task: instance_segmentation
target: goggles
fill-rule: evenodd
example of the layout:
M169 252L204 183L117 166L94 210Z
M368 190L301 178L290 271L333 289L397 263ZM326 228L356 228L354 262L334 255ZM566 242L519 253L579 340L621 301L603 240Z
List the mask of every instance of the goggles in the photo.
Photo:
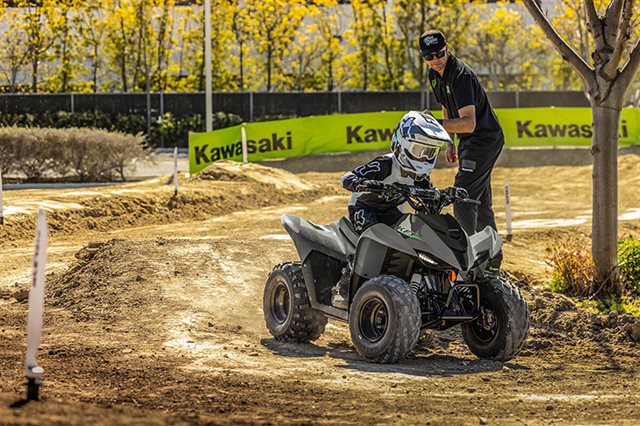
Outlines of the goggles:
M423 55L423 58L428 61L430 61L436 58L441 58L445 55L446 51L446 47L443 49L433 53L428 53Z
M410 157L415 160L420 161L430 161L434 159L437 155L440 149L440 146L436 147L426 145L414 142L412 142L406 150Z

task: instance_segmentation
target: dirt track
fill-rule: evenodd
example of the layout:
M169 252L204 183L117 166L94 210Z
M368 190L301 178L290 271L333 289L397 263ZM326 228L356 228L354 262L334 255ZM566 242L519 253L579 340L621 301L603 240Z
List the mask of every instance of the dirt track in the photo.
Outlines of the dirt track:
M640 329L637 319L626 316L596 316L581 312L570 301L544 290L542 284L547 276L543 251L550 242L576 233L585 239L590 231L590 169L586 167L561 168L497 169L494 175L494 199L500 227L504 220L501 184L509 177L514 211L515 240L505 246L505 268L518 278L532 310L532 328L523 353L507 364L477 360L465 347L456 328L443 334L425 333L415 354L398 365L373 365L361 361L350 343L347 325L330 321L325 334L310 346L276 343L267 332L262 315L262 290L266 276L275 263L295 259L294 249L278 222L282 212L298 214L320 223L329 223L344 213L348 194L337 185L339 174L305 174L296 176L257 166L226 166L220 171L181 181L181 193L174 199L167 178L119 187L74 191L5 191L5 208L11 208L0 233L0 424L47 424L362 423L449 424L508 423L599 423L638 424L640 415ZM8 407L23 396L23 363L27 304L24 299L29 280L33 238L33 211L45 201L49 209L50 237L45 324L39 360L45 371L42 401L15 408ZM620 234L639 236L640 224L637 190L640 177L640 157L626 156L620 163ZM435 170L434 183L444 187L452 181L452 170Z

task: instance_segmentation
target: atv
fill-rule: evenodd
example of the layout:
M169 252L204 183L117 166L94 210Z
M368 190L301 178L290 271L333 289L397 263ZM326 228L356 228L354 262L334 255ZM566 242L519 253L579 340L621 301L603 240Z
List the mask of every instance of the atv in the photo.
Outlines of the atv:
M282 224L293 240L301 261L280 264L275 267L266 281L263 303L266 326L278 341L308 342L317 339L324 331L328 318L348 322L352 341L358 353L367 361L378 363L395 363L407 356L417 343L421 329L444 330L459 324L465 342L471 351L480 358L503 361L513 358L523 346L529 327L529 309L518 288L501 275L485 273L488 262L501 251L502 239L490 226L469 237L452 215L442 213L444 206L459 202L473 202L464 189L452 187L443 190L397 184L386 184L377 190L387 196L402 195L415 211L405 215L392 226L377 223L358 236L347 216L327 225L319 225L288 213L281 217ZM347 310L332 306L332 290L339 280L348 279Z

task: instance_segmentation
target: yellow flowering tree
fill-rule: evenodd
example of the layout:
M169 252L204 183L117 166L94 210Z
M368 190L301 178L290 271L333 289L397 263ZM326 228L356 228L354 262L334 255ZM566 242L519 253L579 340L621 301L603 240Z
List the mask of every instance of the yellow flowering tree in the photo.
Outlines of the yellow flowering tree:
M265 89L271 91L277 88L286 81L286 77L282 74L285 59L297 34L305 15L309 10L306 0L247 0L246 5L248 12L248 26L251 30L251 39L256 47L253 51L260 59L262 63L262 69L266 78Z
M546 41L541 43L540 32L536 25L526 25L523 14L516 10L510 9L503 2L493 12L489 18L479 21L475 27L469 44L466 50L466 59L480 75L486 75L485 87L491 90L518 90L524 88L531 88L541 73L539 67L545 57L549 57L548 52L550 47Z
M445 35L452 51L463 51L468 42L470 31L477 19L480 6L470 0L394 0L394 9L398 25L398 29L401 35L407 70L407 77L417 82L424 91L426 84L427 66L420 54L418 41L421 34L430 29L436 29L442 31Z

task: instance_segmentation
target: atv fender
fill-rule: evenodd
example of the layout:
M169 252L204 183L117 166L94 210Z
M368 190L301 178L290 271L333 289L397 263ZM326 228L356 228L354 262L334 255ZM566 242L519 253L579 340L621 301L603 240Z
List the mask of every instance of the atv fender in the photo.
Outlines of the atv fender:
M418 255L408 242L396 231L392 227L379 223L372 226L362 233L357 245L354 266L354 272L358 275L368 279L378 275L380 275L384 260L389 249L405 253L413 258Z
M318 251L342 261L346 261L349 248L329 229L324 226L315 224L295 215L285 214L281 216L281 223L292 239L301 260L305 260L312 251Z
M476 262L479 255L484 252L489 252L489 258L492 258L498 254L502 248L502 240L499 234L494 229L488 226L481 231L469 237L470 243L473 250L472 264Z

